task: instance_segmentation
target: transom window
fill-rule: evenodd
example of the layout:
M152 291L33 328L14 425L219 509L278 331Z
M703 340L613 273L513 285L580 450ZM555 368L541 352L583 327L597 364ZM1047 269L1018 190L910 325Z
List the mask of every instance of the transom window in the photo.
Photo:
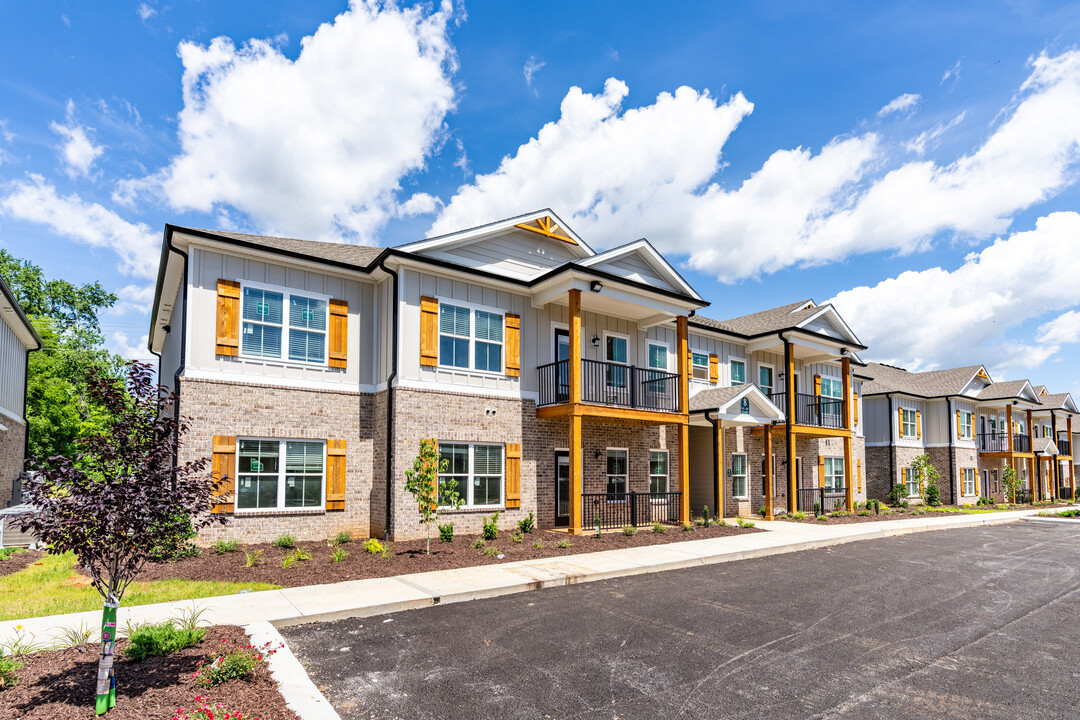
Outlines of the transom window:
M694 352L692 355L692 376L694 380L710 381L709 355L707 354Z
M442 366L496 373L502 372L502 361L504 317L501 313L439 302L439 362Z
M903 420L901 430L901 435L905 437L915 438L917 434L916 410L903 409Z
M287 509L323 508L323 490L325 478L325 443L320 441L300 441L241 439L238 443L238 462L236 496L236 506L238 510Z
M650 493L667 493L669 489L668 453L665 449L658 451L650 451L649 456L649 471Z
M745 384L746 380L746 366L744 361L740 360L729 360L730 370L730 379L732 387Z
M311 363L326 363L326 340L328 321L328 300L284 290L279 291L244 285L242 296L241 356Z
M440 498L447 481L452 479L457 482L455 490L463 501L463 507L487 507L501 505L504 482L504 446L500 444L459 443L439 442L440 464L445 460L447 464L446 472L439 474Z
M758 369L759 373L758 383L759 387L766 395L770 395L773 393L774 381L774 369L770 366L761 365Z
M835 491L843 490L845 486L844 467L843 457L824 457L823 462L824 472L823 485L825 489Z
M973 432L973 425L974 413L961 411L960 414L960 423L959 434L961 438L971 439L974 437Z
M976 470L973 468L962 468L963 476L963 495L972 496L977 494L976 489Z
M608 448L606 457L607 465L607 492L610 494L619 494L627 492L628 473L627 464L627 450L623 449L612 449Z
M739 453L731 455L732 475L732 495L736 498L748 498L747 470L747 458L745 454Z

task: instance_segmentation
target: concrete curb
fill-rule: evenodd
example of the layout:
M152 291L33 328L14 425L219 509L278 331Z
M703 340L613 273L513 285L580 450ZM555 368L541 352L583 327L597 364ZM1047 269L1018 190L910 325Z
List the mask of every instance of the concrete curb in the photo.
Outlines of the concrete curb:
M260 621L243 626L250 638L252 644L257 646L269 642L282 647L267 659L270 671L287 706L303 720L340 720L340 717L323 695L310 679L304 667L292 652L274 626L270 622Z
M1080 519L1075 519L1055 517L1043 517L1035 515L1033 516L1022 518L1025 521L1057 523L1074 524L1080 526Z

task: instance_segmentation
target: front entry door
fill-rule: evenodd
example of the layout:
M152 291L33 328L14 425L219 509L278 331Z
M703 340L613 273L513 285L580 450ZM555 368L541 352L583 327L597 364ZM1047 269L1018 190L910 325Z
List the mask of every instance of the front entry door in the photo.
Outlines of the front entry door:
M556 464L555 491L555 517L554 526L559 527L567 527L569 523L570 481L569 453L565 451L557 451L555 458Z

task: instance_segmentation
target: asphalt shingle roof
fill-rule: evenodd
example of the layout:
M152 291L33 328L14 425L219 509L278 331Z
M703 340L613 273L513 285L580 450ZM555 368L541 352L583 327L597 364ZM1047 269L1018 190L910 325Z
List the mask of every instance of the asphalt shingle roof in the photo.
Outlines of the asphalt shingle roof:
M718 408L722 404L728 402L741 392L746 389L745 386L732 386L730 387L712 388L700 391L691 397L690 402L690 412L699 411Z
M817 306L800 310L804 305L812 304L812 300L807 299L801 301L751 314L725 320L718 320L700 315L695 315L694 319L701 324L721 330L744 335L754 335L791 328L820 310Z
M1051 438L1042 437L1032 438L1032 443L1033 451L1037 453L1046 454L1051 442ZM1055 443L1054 450L1057 450ZM1057 454L1056 452L1052 454Z
M977 397L980 400L994 400L1014 398L1019 396L1020 392L1027 381L1025 380L1016 380L990 384L984 388Z
M979 369L979 365L916 373L872 362L862 369L859 373L872 377L871 381L864 382L862 388L864 396L892 392L902 392L921 397L936 397L959 394Z
M366 267L382 253L384 248L340 243L307 240L248 234L217 230L190 228L198 232L239 241L276 250L309 256L313 258L348 264L360 267ZM182 232L187 228L177 227L178 231Z
M1058 394L1048 394L1039 398L1044 408L1049 409L1065 409L1065 401L1070 398L1070 393L1060 393Z

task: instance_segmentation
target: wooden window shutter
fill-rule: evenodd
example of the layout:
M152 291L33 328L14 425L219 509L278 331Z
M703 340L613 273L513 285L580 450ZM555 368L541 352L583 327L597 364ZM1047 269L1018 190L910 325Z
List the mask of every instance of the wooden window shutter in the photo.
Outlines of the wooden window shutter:
M825 483L824 456L818 456L818 488L824 487Z
M237 356L239 352L239 335L241 310L240 293L240 283L235 281L218 279L217 287L216 355Z
M962 438L961 421L961 411L957 410L956 413L956 436L958 439Z
M211 509L212 513L234 513L234 483L236 448L236 436L212 436L212 476L215 483L212 490Z
M916 434L917 438L921 439L921 411L916 410Z
M520 377L520 316L515 314L505 314L505 375L509 377Z
M904 467L901 474L902 479L902 483L906 485L908 482L908 468Z
M821 375L814 375L814 394L817 398L821 396Z
M438 353L439 337L438 332L439 304L437 299L429 297L421 297L421 314L420 365L425 366L438 366Z
M521 445L517 443L507 443L505 447L506 461L506 508L519 508L521 504L521 483L520 476L521 454Z
M347 301L330 299L329 304L330 319L329 336L329 367L345 369L347 367L348 305Z
M717 354L709 354L709 383L715 384L719 382L719 359Z
M330 439L327 443L326 505L327 511L339 511L345 509L345 463L346 441Z
M853 393L853 421L855 425L859 425L859 393Z
M904 438L904 410L902 407L898 409L898 418L899 436Z
M857 491L862 493L862 481L861 464L861 460L856 460Z

